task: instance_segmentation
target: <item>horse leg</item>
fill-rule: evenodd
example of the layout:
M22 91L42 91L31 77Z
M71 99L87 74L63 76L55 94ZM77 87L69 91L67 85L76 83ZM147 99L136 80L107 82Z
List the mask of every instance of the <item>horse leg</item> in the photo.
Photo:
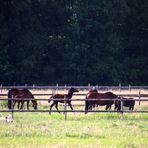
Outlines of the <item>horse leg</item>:
M85 113L86 115L89 107L89 102L87 101L85 101Z
M17 101L12 101L12 109L14 109L16 102Z
M131 108L132 112L134 109L134 104Z
M73 110L73 108L71 104L71 102L68 102L69 107L70 105L71 110Z
M112 105L109 105L109 110L111 110Z
M18 110L20 107L20 101L18 101Z
M29 100L27 100L27 110L29 110Z
M110 105L106 105L106 112L108 110L109 106Z
M51 111L52 107L57 103L53 102L50 107L49 115L50 113L51 115Z
M133 106L130 106L129 109L129 111L133 111Z
M89 104L88 106L88 110L92 110L92 105Z
M23 109L24 101L21 101L21 105L20 110L22 110Z
M58 109L58 101L55 105L55 107L60 114L60 111Z

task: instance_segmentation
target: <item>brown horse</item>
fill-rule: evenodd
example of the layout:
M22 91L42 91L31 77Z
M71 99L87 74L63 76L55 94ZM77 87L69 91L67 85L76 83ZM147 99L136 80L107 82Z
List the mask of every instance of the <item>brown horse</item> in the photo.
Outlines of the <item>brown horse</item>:
M85 113L87 113L87 111L93 109L91 108L99 105L102 106L106 105L106 110L110 109L108 110L110 110L112 105L114 102L113 100L100 100L103 99L113 99L117 98L117 95L113 94L112 92L100 93L95 92L93 93L94 92L90 93L86 96L85 107ZM89 99L97 99L92 101L91 100L87 100Z
M54 105L55 105L56 108L59 113L61 112L58 110L58 102L63 103L64 103L64 100L59 100L62 99L67 99L66 102L70 107L72 111L73 109L73 108L71 104L71 100L69 99L71 99L74 92L80 92L78 90L74 88L70 88L68 92L68 94L55 94L51 96L48 102L50 103L50 102L53 98L53 102L50 107L50 112L48 113L51 113L51 110ZM60 99L58 100L54 100L54 98L56 99Z
M126 98L122 97L124 98L118 97L118 99L123 99L123 106L128 107L130 108L128 109L132 111L133 109L134 111L135 100L132 98ZM121 109L121 101L120 100L116 100L115 103L115 110L120 111Z
M92 93L98 93L97 89L96 88L93 88L89 89L89 91L87 95L86 97L87 99L87 96L88 96ZM94 103L94 106L93 106L89 104L89 107L87 107L91 110L93 109L91 108L96 106ZM85 101L85 104L88 104L88 101Z
M32 106L36 111L37 107L37 102L34 98L33 94L27 89L21 89L13 88L9 90L8 93L8 98L12 98L13 100L8 99L8 107L9 109L13 109L17 101L18 103L18 109L23 109L24 102L27 102L27 108L29 111L29 102L31 99L32 105ZM20 108L20 104L21 102L21 106ZM28 100L25 100L26 99Z

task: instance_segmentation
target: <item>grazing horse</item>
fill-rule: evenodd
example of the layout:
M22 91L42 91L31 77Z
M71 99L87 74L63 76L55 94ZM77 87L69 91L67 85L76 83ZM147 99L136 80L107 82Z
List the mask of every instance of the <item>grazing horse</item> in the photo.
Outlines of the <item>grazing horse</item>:
M118 99L123 99L123 106L128 107L130 108L128 109L132 111L133 109L134 111L135 100L132 98L124 98L118 97ZM116 100L115 103L115 110L120 111L121 109L121 101L120 100Z
M68 99L71 99L74 92L80 92L78 90L74 88L70 88L68 92L68 94L55 94L51 96L48 102L50 103L50 102L53 98L53 103L51 104L50 108L50 112L48 113L51 113L51 110L54 105L55 105L56 108L59 113L61 112L58 110L58 102L63 103L66 101L62 100L61 101L60 99L67 99L66 102L67 103L70 107L72 111L73 109L73 108L71 104L71 100ZM55 99L59 99L59 100L55 100L54 101L54 97Z
M27 108L29 111L29 102L31 99L32 105L32 106L36 111L37 107L37 102L34 98L33 94L27 89L21 89L13 88L9 90L8 93L8 98L13 98L13 100L8 100L8 108L10 109L14 109L14 107L17 101L18 103L18 109L23 109L24 102L26 101L27 103ZM20 104L21 102L21 106L20 108ZM24 100L27 99L29 100Z
M106 105L106 110L110 109L108 110L110 110L112 105L114 102L113 100L100 100L104 98L105 99L113 99L117 98L117 95L113 94L112 92L100 93L95 92L93 93L94 92L90 93L86 96L85 107L85 112L86 114L88 110L93 109L91 108L97 106L95 105L99 106L98 105L102 106ZM96 99L98 100L94 100L92 101L87 99Z

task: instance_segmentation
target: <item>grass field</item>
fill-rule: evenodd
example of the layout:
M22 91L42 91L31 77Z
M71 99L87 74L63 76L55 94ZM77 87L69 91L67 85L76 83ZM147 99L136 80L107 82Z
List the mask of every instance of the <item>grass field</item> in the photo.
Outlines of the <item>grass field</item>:
M120 113L89 113L86 115L82 113L68 113L68 120L65 122L63 114L53 113L50 115L47 113L14 113L14 123L8 123L0 122L0 148L18 148L22 147L33 148L44 148L48 147L61 148L96 148L100 147L123 148L148 148L148 114L132 113L123 114L123 118ZM136 105L136 110L148 110L148 103L143 103L139 109L139 105ZM39 109L49 109L47 105L40 101ZM7 116L9 113L0 113L0 115ZM135 93L134 91L130 93Z
M68 120L65 122L63 114L53 113L51 116L47 113L15 113L14 116L15 119L13 123L0 123L0 147L53 147L57 148L74 147L85 147L89 148L100 147L111 147L115 148L117 147L122 148L126 147L129 148L133 148L137 147L144 148L148 147L148 114L124 114L123 118L120 114L114 113L90 113L86 115L82 114L74 114L72 113L68 114Z

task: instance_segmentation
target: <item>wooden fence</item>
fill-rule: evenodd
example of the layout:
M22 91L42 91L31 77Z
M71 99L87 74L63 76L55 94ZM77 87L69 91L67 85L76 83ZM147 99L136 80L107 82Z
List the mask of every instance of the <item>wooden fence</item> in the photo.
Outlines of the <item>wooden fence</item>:
M126 113L148 113L148 110L133 110L135 111L124 110L123 103L124 100L125 102L125 99L110 99L104 98L99 100L106 100L117 101L115 100L121 101L121 109L120 111L110 110L109 111L103 110L90 110L86 111L89 113L90 112L108 112L106 113L114 112L123 113L121 114ZM64 105L64 110L59 110L59 111L64 113L65 119L66 121L67 117L67 113L73 112L76 113L85 113L85 110L67 110L67 102L66 104L67 99L61 99L59 100L63 100L65 102ZM50 112L49 108L48 110L22 110L10 109L8 110L0 110L0 112L11 112L12 114L12 118L14 113L15 112ZM70 99L68 100L75 101L85 101L85 99ZM38 101L48 101L48 99L35 99ZM98 100L94 98L90 98L92 99L87 99L87 101L93 101ZM5 101L12 100L12 98L7 98L9 99L0 99L1 100ZM148 99L141 99L140 101L143 101L147 102L148 100ZM56 110L51 110L51 114L53 112L59 112ZM28 99L29 98L24 98L22 99L28 100L32 100L32 98ZM56 98L54 99L52 100L58 100L60 99L58 98ZM134 99L135 101L139 101L139 100L140 99Z
M139 99L134 99L134 100L139 102L139 106L141 101L142 103L143 101L147 102L148 100L148 94L142 94L141 95L140 90L138 94L115 94L123 97L123 96L130 97L136 97ZM55 87L47 86L41 86L43 87L37 86L32 87L22 86L15 86L15 88L19 88L36 89L67 89L71 87L64 87L66 86L61 87L53 86ZM66 101L68 99L63 99L64 103L64 109L59 111L62 112L63 112L65 117L65 121L67 118L67 113L73 112L76 113L85 113L85 110L67 110L67 106ZM49 108L48 110L18 110L14 109L6 110L7 109L1 110L0 108L0 112L11 112L13 117L14 112L49 112ZM115 100L120 100L121 102L121 108L120 113L124 114L122 113L128 113L132 111L124 110L123 103L124 100L122 99L112 99L112 101ZM112 110L108 111L104 110L89 110L88 112L118 112L114 110ZM148 113L148 110L135 110L131 113ZM93 87L84 87L74 86L75 88L82 89L89 89ZM85 99L78 98L80 99L69 99L72 101L81 101L85 102ZM53 95L50 93L48 94L32 94L38 96L42 96L49 95L47 96ZM14 86L5 87L1 87L1 89L7 89L14 88ZM5 99L1 98L0 97L0 101L8 101L8 99L10 100L10 98L6 98ZM48 101L48 99L35 99L38 101ZM87 95L84 93L80 94L80 93L78 94L74 94L80 96ZM0 96L7 96L7 94L0 94ZM57 110L53 110L50 112L58 112ZM90 101L93 101L97 99L95 99L90 99ZM110 100L105 98L103 99L100 100ZM55 98L54 100L60 100ZM141 97L144 98L146 99L141 99ZM28 100L28 98L24 99L27 100ZM98 85L98 89L100 90ZM104 87L102 89L106 87L104 85ZM111 87L112 89L114 88L112 87ZM145 87L146 89L148 88L146 87ZM29 100L31 100L30 98ZM136 88L137 90L137 87Z
M78 89L84 90L85 89L89 89L93 87L97 88L95 89L104 90L116 90L114 89L122 90L126 90L137 89L141 90L142 89L147 89L148 91L148 86L134 86L130 85L126 86L121 86L121 84L120 84L117 86L104 86L92 85L88 84L88 86L69 86L65 85L63 86L59 86L58 84L55 86L37 86L35 85L29 86L26 84L23 86L6 86L0 85L0 89L2 90L3 89L20 88L35 89L70 89L68 88L74 87Z

